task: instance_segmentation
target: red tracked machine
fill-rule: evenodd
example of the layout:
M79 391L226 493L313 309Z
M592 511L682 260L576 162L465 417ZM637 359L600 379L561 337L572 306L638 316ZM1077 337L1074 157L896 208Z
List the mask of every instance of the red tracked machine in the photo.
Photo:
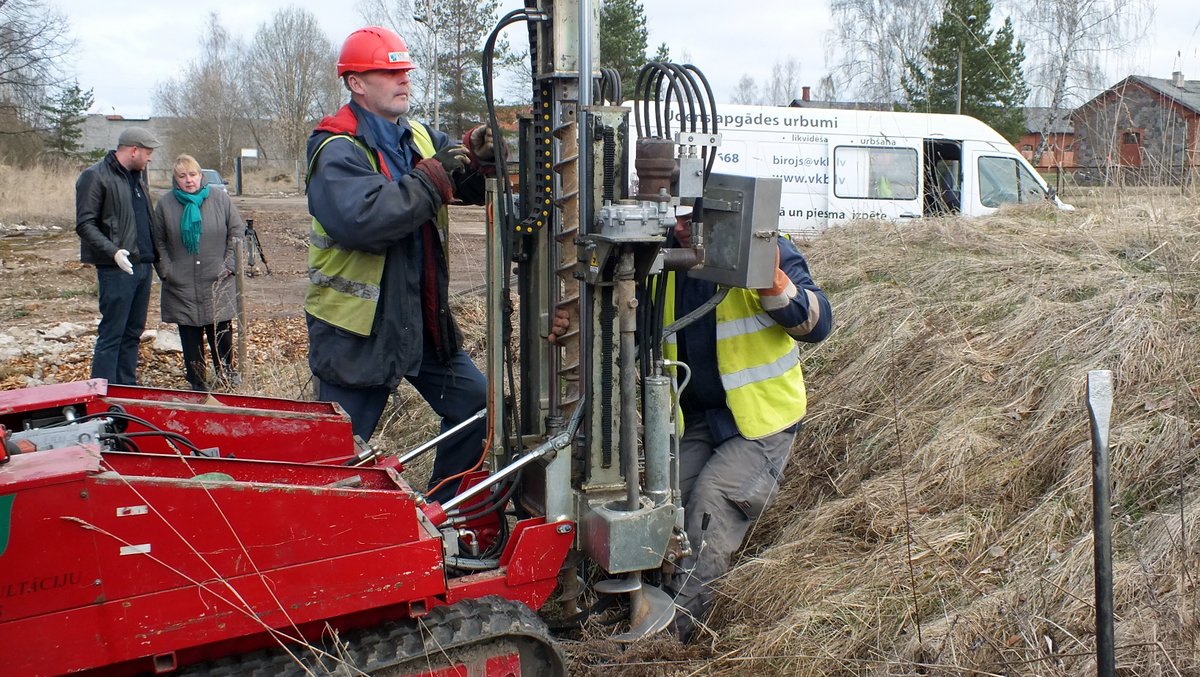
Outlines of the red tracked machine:
M198 662L210 673L215 659L241 654L225 674L307 674L334 674L348 658L367 673L457 675L564 674L562 658L531 609L540 608L552 591L573 537L573 525L532 518L517 522L494 563L465 552L419 509L420 497L398 476L396 458L362 464L346 416L330 404L116 386L90 381L0 393L4 461L0 468L0 650L6 675L51 675L95 669L104 674L163 672ZM490 511L454 529L484 551L497 539L498 515Z

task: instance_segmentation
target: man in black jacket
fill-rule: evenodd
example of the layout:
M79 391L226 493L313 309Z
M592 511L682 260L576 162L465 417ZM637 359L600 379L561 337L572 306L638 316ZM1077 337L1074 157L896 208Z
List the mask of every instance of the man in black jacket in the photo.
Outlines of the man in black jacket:
M97 268L99 305L101 316L90 377L107 379L110 383L135 385L139 343L145 326L151 286L151 265L156 257L150 230L151 205L145 173L154 150L162 144L146 129L131 126L121 133L116 149L82 172L76 184L76 231L81 239L81 261Z

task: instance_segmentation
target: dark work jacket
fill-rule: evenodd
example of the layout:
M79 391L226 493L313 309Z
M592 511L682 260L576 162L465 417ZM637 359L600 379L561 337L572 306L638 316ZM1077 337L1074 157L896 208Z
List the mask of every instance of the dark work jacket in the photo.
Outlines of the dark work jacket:
M384 167L377 140L361 117L371 114L352 102L321 122L308 139L308 156L311 169L307 189L309 209L338 247L386 255L379 300L370 336L361 337L306 315L309 340L309 365L314 374L324 382L351 388L396 387L405 376L418 373L427 336L422 313L422 278L425 265L435 265L437 309L442 343L436 352L445 361L461 349L461 337L450 312L448 301L448 268L441 241L434 245L435 261L425 262L421 237L422 225L433 221L442 204L438 191L421 172L414 172L412 166L398 167L391 178L374 170L362 149L350 142L335 140L321 148L321 143L334 133L354 136L375 152L378 165ZM484 196L483 176L476 161L467 172L454 176L456 198L471 204L482 204ZM401 142L409 146L408 157L420 161L407 120L401 117ZM429 129L435 148L440 150L455 143L443 132Z
M128 250L131 262L154 261L154 251L142 252L138 245L137 219L133 211L134 201L130 186L130 173L117 160L114 152L110 151L104 158L82 172L76 183L76 231L81 239L81 263L97 265L114 265L113 257L119 249ZM151 206L144 170L138 178L147 207ZM145 215L149 223L150 213Z

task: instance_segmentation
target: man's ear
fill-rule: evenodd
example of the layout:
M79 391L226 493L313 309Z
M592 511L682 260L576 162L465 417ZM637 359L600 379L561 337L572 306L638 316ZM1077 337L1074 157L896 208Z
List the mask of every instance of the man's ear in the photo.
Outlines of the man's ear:
M365 94L365 88L360 75L357 73L347 73L345 77L345 83L346 87L351 93L361 95Z

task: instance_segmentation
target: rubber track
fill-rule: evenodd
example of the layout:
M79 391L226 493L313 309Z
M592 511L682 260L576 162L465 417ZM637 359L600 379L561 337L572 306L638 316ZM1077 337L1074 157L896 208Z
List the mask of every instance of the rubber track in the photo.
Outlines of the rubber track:
M371 628L346 633L339 638L340 649L328 641L323 642L325 651L357 667L351 667L329 657L320 662L310 649L297 646L288 647L303 665L282 649L263 650L188 667L176 673L183 677L287 677L307 675L349 676L384 672L390 677L424 672L446 666L445 656L469 658L480 654L501 655L520 650L523 677L566 676L565 659L541 618L523 604L492 596L436 608L420 620L389 621Z

